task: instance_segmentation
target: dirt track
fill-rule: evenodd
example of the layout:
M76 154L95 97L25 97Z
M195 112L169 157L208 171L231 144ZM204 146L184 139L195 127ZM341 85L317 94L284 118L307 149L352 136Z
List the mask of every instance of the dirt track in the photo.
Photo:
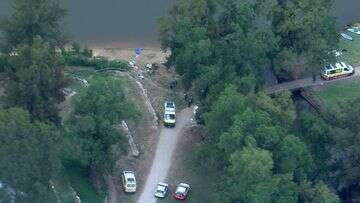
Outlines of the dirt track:
M154 196L154 191L156 186L158 182L166 182L167 175L170 168L172 159L173 153L175 149L179 138L181 137L182 131L190 122L192 115L192 108L187 108L180 112L177 116L177 123L175 128L167 128L163 127L161 131L159 140L150 172L148 176L146 181L145 186L137 202L140 203L155 203L156 199Z

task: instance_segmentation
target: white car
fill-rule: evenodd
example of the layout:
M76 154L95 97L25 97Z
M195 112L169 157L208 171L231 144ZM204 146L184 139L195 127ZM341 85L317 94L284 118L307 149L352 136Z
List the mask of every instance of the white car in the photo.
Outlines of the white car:
M164 106L165 111L174 111L175 113L175 103L172 101L165 101Z
M169 127L175 127L176 122L176 118L175 103L171 101L166 101L164 104L164 126Z
M161 183L158 183L156 188L154 196L160 198L165 198L168 192L168 184L160 182Z
M135 172L129 171L123 171L122 174L122 179L123 187L125 192L132 193L136 192L136 179L134 173Z

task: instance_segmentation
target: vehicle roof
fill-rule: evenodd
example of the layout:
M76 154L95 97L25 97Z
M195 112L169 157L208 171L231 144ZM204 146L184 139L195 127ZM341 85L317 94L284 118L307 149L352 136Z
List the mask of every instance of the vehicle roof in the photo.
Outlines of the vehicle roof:
M177 186L188 187L190 187L190 185L185 183L181 183Z
M180 183L177 188L176 191L176 193L185 193L187 188L191 187L189 185L184 183Z
M166 109L164 114L173 114L174 115L175 114L175 110L172 110Z
M134 172L130 171L123 171L123 173L126 179L130 179L131 178L135 180L135 177Z
M158 183L157 190L164 191L166 190L167 186L163 185L159 185Z
M159 182L158 185L160 185L168 187L168 184L167 183Z
M186 192L186 188L184 187L178 186L175 193L185 193Z
M334 64L328 64L324 66L325 70L330 70L344 68L352 67L344 62L338 62L333 65Z
M333 69L333 65L332 64L328 64L323 67L327 70Z

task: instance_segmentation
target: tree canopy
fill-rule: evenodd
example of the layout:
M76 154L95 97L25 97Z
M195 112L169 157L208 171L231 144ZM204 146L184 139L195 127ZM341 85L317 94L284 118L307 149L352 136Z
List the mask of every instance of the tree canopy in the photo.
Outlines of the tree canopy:
M358 187L354 181L358 176L358 147L354 146L358 143L357 111L355 102L343 105L344 111L336 115L337 119L330 122L312 113L296 110L290 91L269 97L264 92L264 70L273 70L279 80L287 80L301 77L310 74L317 74L323 65L334 60L334 52L338 45L338 37L334 19L329 11L334 1L322 0L185 0L176 3L167 15L160 20L160 38L163 48L171 51L168 62L182 76L187 88L196 92L200 101L198 118L204 129L204 140L196 152L196 157L200 165L214 168L221 172L225 180L215 184L218 189L214 196L214 202L339 202L337 195L350 194L355 197Z
M4 38L2 45L3 50L8 53L17 49L19 45L21 46L25 44L32 45L36 38L41 38L44 42L48 43L51 48L63 48L67 40L63 32L62 25L62 21L66 14L66 10L60 6L60 2L57 0L14 0L13 5L14 12L11 16L2 20L0 24L0 30L3 34Z
M119 131L119 125L122 119L133 119L137 117L138 113L134 105L127 100L122 89L122 82L118 79L114 79L110 77L103 77L99 76L90 81L90 86L74 98L74 110L73 114L66 125L70 127L69 137L72 143L76 143L73 151L76 156L74 158L80 159L82 163L88 166L93 167L99 172L104 173L111 174L118 159L121 155L127 151L127 142L125 138Z
M296 78L301 76L306 71L318 74L321 67L327 63L332 62L334 59L333 50L336 50L338 41L338 36L335 24L335 18L332 16L330 11L334 1L324 0L289 0L281 1L279 0L276 9L273 10L273 19L272 23L273 31L279 38L279 46L274 59L275 63L274 70L280 77L287 78Z
M18 108L0 109L0 177L1 181L11 186L16 191L17 199L23 202L50 202L55 200L49 183L50 179L58 172L59 162L57 155L58 145L60 138L59 132L54 126L38 122L39 121L32 122L29 114L23 110Z
M49 44L38 38L34 42L31 46L26 44L19 47L18 55L11 57L9 62L11 67L14 67L9 73L10 80L6 86L6 100L8 106L19 106L29 111L33 119L37 119L43 121L50 121L59 124L60 122L60 118L58 114L59 110L56 105L64 100L64 95L62 92L62 88L66 87L67 81L63 74L63 64L60 55L56 54L49 46Z

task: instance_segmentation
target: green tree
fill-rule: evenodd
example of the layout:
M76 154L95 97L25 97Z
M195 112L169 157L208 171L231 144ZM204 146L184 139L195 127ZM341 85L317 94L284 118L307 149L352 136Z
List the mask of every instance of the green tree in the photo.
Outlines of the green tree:
M134 105L128 101L124 92L122 89L122 82L118 79L114 79L110 77L103 77L99 76L90 81L91 85L84 91L79 94L79 96L75 97L74 104L74 113L77 115L91 115L98 116L110 121L113 124L119 122L123 119L134 118L139 115Z
M7 52L14 51L20 45L26 44L30 45L34 43L35 38L39 37L53 48L62 48L67 41L63 33L63 30L61 26L62 21L66 14L66 10L60 6L60 2L56 0L14 0L13 9L14 7L14 12L11 17L2 20L0 24L0 29L3 34L5 40L3 49Z
M274 158L277 164L276 167L276 172L284 174L292 174L295 178L298 181L302 179L307 179L307 175L308 175L311 168L311 156L305 144L299 138L292 135L287 135L279 144L278 149L274 153Z
M71 127L70 139L75 141L78 154L75 158L79 158L81 162L95 168L98 172L111 174L114 168L117 159L127 150L126 139L115 127L123 119L132 119L138 116L135 106L127 100L122 89L122 84L120 80L107 77L96 77L90 81L90 86L74 98L74 112L67 125Z
M247 147L240 151L238 151L231 155L230 162L231 164L229 168L229 177L227 181L227 185L229 183L228 194L225 198L225 202L271 202L271 196L275 190L276 187L272 173L273 163L271 155L268 151L254 148L252 147Z
M208 136L207 140L215 144L218 140L218 136L227 131L232 124L234 120L234 116L239 112L243 111L245 107L245 103L244 96L237 92L234 86L228 86L224 91L219 97L218 99L211 108L211 111L204 116L205 118L206 131Z
M66 86L67 82L63 74L63 64L60 56L51 49L47 43L45 43L40 39L36 39L32 45L25 45L19 48L17 55L10 58L10 66L16 68L10 72L10 80L6 87L7 105L10 106L18 106L22 107L30 112L32 118L41 120L42 121L50 121L59 124L61 119L58 114L59 110L56 105L64 100L64 96L61 90Z
M276 183L277 181L277 186L278 186L272 196L272 202L279 203L296 203L300 201L298 201L299 191L298 186L293 180L292 175L288 174L284 174L286 175L276 175L275 178Z
M331 164L331 173L329 174L332 179L330 180L336 180L335 184L338 191L348 194L345 200L350 201L360 198L359 192L360 188L358 181L360 178L360 170L359 166L360 158L360 132L359 134L360 126L359 121L360 108L358 105L360 98L349 100L339 104L340 111L335 116L331 124L337 126L331 129L330 134L331 140L329 161Z
M224 164L228 162L227 158L224 159L222 151L218 148L217 144L222 133L227 132L232 125L234 121L234 117L237 113L242 112L245 107L245 100L244 96L237 92L235 86L228 86L223 92L211 107L210 111L204 114L205 128L206 133L205 142L202 147L198 150L196 155L198 162L215 167L220 167Z
M231 154L236 150L248 145L249 143L260 148L270 150L274 150L279 143L281 139L285 136L283 131L280 126L276 126L272 121L271 116L266 112L262 111L258 111L247 108L244 112L240 113L235 116L235 121L232 126L229 132L225 133L220 137L220 141L219 146L227 152L227 154Z
M259 94L257 94L255 99L252 100L255 102L249 102L249 106L251 104L253 109L260 109L266 112L273 117L273 122L280 125L286 131L291 131L293 127L294 122L296 118L296 114L295 109L293 102L291 98L291 92L289 91L285 91L275 96L272 98L267 95L263 92L259 92Z
M5 70L9 68L9 62L7 57L3 55L0 54L0 73L4 72Z
M279 54L275 59L277 67L275 69L278 74L287 73L292 77L296 76L299 71L298 65L302 66L302 68L313 74L317 74L320 68L326 63L332 62L334 58L332 51L337 48L338 40L335 21L330 12L328 12L332 7L333 1L323 0L294 0L280 1L276 9L273 9L273 32L280 38L279 47ZM288 56L291 60L281 60ZM291 62L294 64L289 64Z
M324 183L320 182L315 187L315 193L312 201L310 202L315 203L339 203L340 201L337 195L331 192L328 188Z
M178 1L166 16L160 19L160 37L163 49L171 49L171 54L168 60L168 65L176 65L175 67L178 73L184 76L185 85L186 89L190 87L192 81L199 76L202 71L204 65L208 64L209 58L211 55L212 45L208 33L208 27L212 24L213 6L214 5L213 0L187 0L183 1Z
M55 127L37 121L32 122L28 113L21 109L15 108L5 109L0 110L0 177L1 181L7 183L16 190L19 199L23 202L50 202L54 201L54 196L49 184L50 179L57 173L59 165L57 154L60 138L59 133Z
M314 162L312 178L316 180L323 180L325 181L329 178L328 173L331 169L330 165L328 160L330 156L330 147L332 144L332 127L321 118L317 115L313 113L307 112L303 111L305 112L301 112L298 118L299 122L299 127L297 136L300 137L303 142L305 142L310 152Z

